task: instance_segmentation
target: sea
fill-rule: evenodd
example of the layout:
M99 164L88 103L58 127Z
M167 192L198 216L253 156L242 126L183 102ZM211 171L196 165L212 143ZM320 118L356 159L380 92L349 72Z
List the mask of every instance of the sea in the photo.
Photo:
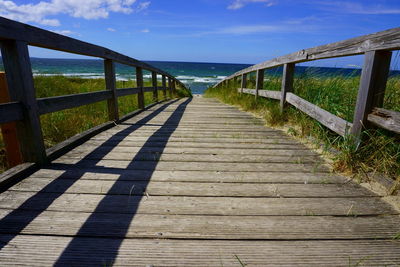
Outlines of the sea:
M178 78L191 90L193 94L203 94L205 90L232 74L251 65L247 64L206 63L186 62L145 61L146 63L163 70ZM104 78L103 65L103 61L95 59L65 59L43 58L31 58L32 71L34 76L40 75L49 76L60 75L73 77L90 78ZM360 75L361 69L347 68L314 67L302 66L296 66L296 75L303 75L307 74L329 76L340 75L347 76ZM135 68L124 65L116 64L116 76L117 80L126 80L135 79ZM272 75L281 75L282 71L282 66L274 69L267 70L267 74ZM151 73L144 71L144 79L151 79ZM0 70L4 69L0 57ZM400 71L395 71L393 74L399 75Z

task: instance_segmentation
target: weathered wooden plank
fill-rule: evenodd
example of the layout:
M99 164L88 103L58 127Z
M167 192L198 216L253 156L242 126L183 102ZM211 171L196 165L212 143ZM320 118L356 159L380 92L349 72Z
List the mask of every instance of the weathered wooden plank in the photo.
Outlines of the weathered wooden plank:
M157 73L153 71L152 74L152 79L153 95L153 101L156 102L158 101L158 93L157 84L158 86L157 81Z
M8 187L13 185L32 174L33 173L38 169L38 165L34 163L23 163L7 170L0 174L0 193L7 189L8 189Z
M331 197L340 198L377 196L370 191L353 183L341 185L337 184L266 184L246 183L245 181L241 183L208 183L174 182L134 181L107 181L79 180L69 187L70 179L55 179L42 178L40 179L27 179L10 188L9 191L24 192L59 193L63 193L67 187L66 193L80 194L124 195L177 196L236 197L272 197L293 198L304 197L317 198Z
M139 90L138 95L138 106L140 110L144 109L144 93L143 88L144 84L143 79L143 69L140 67L136 67L136 83Z
M122 89L117 89L117 96L119 97L126 96L130 95L137 94L140 92L140 88L120 88Z
M292 144L258 143L227 143L215 142L211 143L201 142L169 142L165 145L165 141L161 142L134 141L132 140L115 140L93 139L87 142L92 145L116 146L117 145L123 147L141 147L146 143L146 148L159 147L175 148L179 147L190 148L211 148L215 149L220 148L251 149L274 149L297 150L304 150L305 146L300 144L296 145Z
M101 91L94 92L60 96L51 97L43 98L38 98L37 100L39 112L40 115L48 113L55 112L67 109L73 108L98 102L111 99L113 94L111 90Z
M241 262L251 266L343 266L354 265L360 262L369 266L394 266L399 264L400 247L397 242L381 240L338 240L332 241L326 240L316 241L261 241L187 240L159 239L155 240L145 239L124 239L124 240L105 238L47 236L19 235L0 251L0 261L7 265L43 265L47 266L51 265L63 255L60 265L99 266L110 264L116 266L241 266L235 255L239 258ZM76 250L65 252L65 248L71 243L74 238L76 242ZM121 244L116 257L114 252L106 249L114 244ZM1 235L0 239L3 243L12 237L7 235Z
M298 145L297 142L289 138L279 138L279 136L276 136L264 139L262 138L253 138L251 137L245 138L238 135L225 135L221 134L220 136L211 134L209 135L205 134L204 133L205 137L201 137L200 135L192 135L172 134L168 135L168 133L161 134L157 134L145 133L142 135L139 133L133 133L127 136L115 134L101 133L91 139L94 140L107 140L111 138L114 142L119 140L132 141L136 141L140 142L144 141L153 142L162 142L164 141L169 143L172 142L187 142L192 143L196 142L201 143L233 143L242 144L247 143L254 144L258 143L261 144L287 144Z
M143 92L153 92L154 90L154 88L152 87L143 87Z
M65 253L60 264L85 266L102 265L111 263L115 266L220 266L241 266L235 255L244 263L250 266L322 266L347 266L351 264L356 264L360 261L369 266L383 266L398 265L400 249L397 242L378 240L374 240L296 241L264 241L182 240L160 239L155 240L143 239L137 239L113 240L109 238L98 238L82 237L76 238L77 244L76 251L64 252L65 248L74 239L70 237L19 235L12 240L0 253L0 259L3 263L11 265L51 265L58 260L61 254ZM115 243L121 244L117 257L113 252L107 251L107 246ZM10 239L10 235L1 235L0 240L4 242ZM92 253L84 253L88 250Z
M162 161L155 164L151 162L144 161L138 162L111 160L90 160L68 159L58 159L53 162L55 163L70 164L77 164L79 161L79 166L83 168L87 167L98 166L113 168L124 168L138 170L154 169L157 170L199 170L222 171L266 171L293 172L293 171L297 172L301 171L308 172L327 172L329 171L327 167L323 162L311 163L234 163L226 162L222 163L214 162L170 162Z
M175 147L134 147L118 146L114 147L105 145L99 146L88 143L79 146L68 153L68 155L90 153L95 150L98 153L103 153L103 155L113 152L135 154L140 151L141 154L145 153L154 154L185 154L202 155L205 157L209 155L229 155L246 157L247 155L284 156L319 156L319 154L306 148L294 150L292 149L277 149L255 148L242 149L240 148L207 148Z
M69 152L61 158L86 159L97 159L120 160L132 160L133 158L137 161L175 161L179 162L183 161L192 162L234 162L243 163L247 162L270 163L299 162L304 163L313 163L320 162L322 159L318 156L297 155L299 154L285 153L287 155L249 155L251 154L243 155L231 155L201 154L164 154L163 152L155 153L144 153L141 151L137 154L130 152L120 152L114 149L115 150L106 154L102 152L88 150L86 151L79 151Z
M167 93L166 80L166 76L164 75L162 75L162 88L164 99L167 99Z
M64 179L71 179L90 180L103 181L101 180L116 181L137 181L174 182L205 182L228 183L240 183L244 182L249 183L285 183L289 184L293 183L308 184L328 184L345 183L349 181L345 177L330 173L276 172L249 172L215 171L182 171L176 170L172 171L128 170L122 170L117 174L113 174L113 169L107 170L108 169L101 170L94 168L87 168L82 176L82 169L72 167L64 170L50 169L52 167L50 164L49 169L41 169L29 176L29 179L34 178L49 178L56 179L61 176Z
M265 69L280 66L289 63L296 63L327 58L347 56L358 55L375 50L396 50L400 49L400 28L394 28L388 30L375 33L329 44L301 50L297 52L269 60L252 66L239 71L228 77L225 79L230 79L236 76L258 70L259 69ZM217 87L221 82L216 85Z
M44 143L37 104L29 54L27 42L10 41L2 41L1 46L1 52L9 90L10 100L13 102L20 102L22 106L22 120L17 121L16 125L18 138L23 159L26 162L44 163L47 161ZM0 36L3 25L0 24ZM1 23L3 18L0 18Z
M0 117L0 124L17 121L23 119L23 110L22 105L18 102L14 102L10 103L4 103L0 104L0 112L1 116Z
M240 93L243 93L243 89L247 87L247 74L245 73L244 72L241 76L241 84Z
M256 77L255 94L256 99L259 95L259 90L262 90L264 85L264 77L265 69L258 69L256 73Z
M287 102L294 106L319 122L331 130L337 133L342 136L344 136L349 133L349 130L352 126L352 124L336 116L305 100L299 97L292 93L287 93Z
M288 92L293 92L293 85L295 69L295 64L293 63L287 63L289 64L284 64L283 68L282 81L281 89L280 102L280 106L282 112L284 108L286 103L286 96Z
M277 216L330 215L334 216L371 215L398 215L397 211L377 197L350 198L280 198L214 197L163 196L147 196L109 195L104 205L98 206L104 195L94 194L71 194L65 193L61 195L53 193L19 192L7 191L0 195L0 209L16 209L24 203L23 210L41 210L75 212L92 212L121 213L152 214L195 215L212 215L259 216L266 215Z
M387 51L372 51L366 53L360 80L360 84L358 93L356 106L354 114L353 125L351 132L354 135L359 139L363 129L368 129L368 123L367 118L369 113L371 113L373 108L376 107L380 108L383 104L384 96L391 60L391 52Z
M73 212L63 212L45 211L31 222L29 220L32 216L33 211L20 211L0 222L0 233L7 234L19 233L18 225L29 223L27 227L22 230L20 234L64 236L75 236L78 231L80 236L126 238L161 238L202 239L215 239L236 240L241 239L252 240L303 240L328 239L335 240L346 239L350 240L367 239L392 239L399 229L400 221L400 216L353 217L309 216L200 216L174 215L152 215L138 214L133 218L128 214L93 214L94 219L85 223L89 214ZM11 211L7 210L0 210L0 218L4 218ZM84 230L78 230L85 224ZM125 227L129 221L129 228Z
M258 95L266 98L269 98L279 100L281 99L281 92L277 91L267 90L260 90L258 93L260 94Z
M110 121L118 121L119 119L118 98L116 91L116 80L115 65L114 61L113 61L109 59L105 59L104 62L104 70L105 76L106 90L108 90L112 92L111 97L107 102L108 110L108 116Z
M400 133L400 112L393 111L380 108L374 108L372 112L368 116L368 121L378 126L396 133Z

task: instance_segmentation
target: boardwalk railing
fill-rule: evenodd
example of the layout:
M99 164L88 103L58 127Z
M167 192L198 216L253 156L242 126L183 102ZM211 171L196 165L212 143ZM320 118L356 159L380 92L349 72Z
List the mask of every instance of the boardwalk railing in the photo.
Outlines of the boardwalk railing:
M342 136L352 133L358 140L363 129L367 129L374 125L400 134L400 113L382 108L391 59L392 50L400 50L400 27L389 30L312 48L303 50L254 65L235 73L214 86L215 88L231 85L237 86L237 82L240 77L241 83L239 92L272 99L280 100L282 111L285 107L285 103L288 103L315 119L328 128ZM298 63L330 58L357 55L364 54L364 63L361 74L360 83L353 121L352 123L332 114L301 98L293 93L293 85L295 64ZM280 66L283 66L281 91L262 90L264 81L264 70ZM256 72L256 82L255 89L246 89L247 79L251 72Z
M49 159L49 154L55 155L62 147L57 148L46 152L44 144L39 115L54 112L107 100L108 104L108 112L110 123L99 128L103 129L119 120L118 97L137 94L139 110L143 110L145 106L144 101L144 92L153 92L153 101L158 102L158 91L162 90L164 98L167 98L167 90L172 96L177 85L187 91L185 85L168 73L145 63L105 48L28 25L20 23L0 17L0 36L1 52L8 86L10 102L0 104L0 124L16 122L17 137L24 162L46 163ZM104 59L104 68L106 87L105 91L78 94L44 98L36 99L31 66L28 49L28 45L77 54L95 57ZM116 89L116 82L115 63L119 63L136 68L136 88L130 88ZM143 80L143 70L151 71L152 75L152 87L144 87ZM162 75L162 87L157 86L157 75ZM76 140L70 140L69 144Z

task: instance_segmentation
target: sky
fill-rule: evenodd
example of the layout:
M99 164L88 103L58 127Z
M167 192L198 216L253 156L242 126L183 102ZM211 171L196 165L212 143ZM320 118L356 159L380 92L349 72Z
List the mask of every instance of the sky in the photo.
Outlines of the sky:
M400 26L400 0L360 0L356 1L302 0L44 0L40 1L28 0L0 0L0 16L19 21L105 47L140 60L204 62L235 63L257 63L303 49L380 31ZM43 49L33 48L29 50L33 57L77 58L77 56ZM351 61L347 59L327 60L321 65L361 64L361 60L357 58Z

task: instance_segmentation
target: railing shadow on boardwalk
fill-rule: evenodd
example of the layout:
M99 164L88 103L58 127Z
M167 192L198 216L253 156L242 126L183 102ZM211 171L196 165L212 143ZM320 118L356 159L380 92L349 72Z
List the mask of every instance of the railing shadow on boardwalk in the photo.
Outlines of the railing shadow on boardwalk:
M143 163L140 159L149 147L155 137L162 153L170 137L178 126L185 110L191 100L190 98L179 104L161 127L152 134L140 149L126 168L104 168L95 165L129 135L154 118L177 100L165 104L147 116L115 134L101 145L87 155L74 165L53 163L45 168L50 169L61 170L65 172L23 203L23 204L0 220L0 231L11 235L9 239L0 244L0 250L5 246L58 198L63 194L88 171L120 175L108 192L113 192L121 181L126 174L126 169L135 169ZM118 229L114 229L113 224L103 224L104 220L110 217L109 213L101 212L105 210L113 210L110 195L106 194L93 212L82 225L76 235L71 241L60 256L55 265L68 265L79 262L79 256L93 253L91 264L110 264L117 258L119 248L135 214L143 194L135 197L134 201L129 201L130 195L126 195L130 209L120 217L118 223ZM147 162L146 169L140 183L144 193L159 160L155 157L154 161ZM112 236L116 232L119 238L111 238L106 242L98 242L93 238L93 246L88 247L87 239L82 246L80 237L88 236L89 232L93 233L93 228L97 231L95 236ZM164 139L160 140L160 133L167 127L172 130L163 135ZM132 180L128 188L134 188L136 180ZM58 191L50 193L55 185ZM18 220L23 213L24 219ZM90 251L90 247L98 252ZM97 155L94 161L92 155ZM90 159L90 164L84 161Z

